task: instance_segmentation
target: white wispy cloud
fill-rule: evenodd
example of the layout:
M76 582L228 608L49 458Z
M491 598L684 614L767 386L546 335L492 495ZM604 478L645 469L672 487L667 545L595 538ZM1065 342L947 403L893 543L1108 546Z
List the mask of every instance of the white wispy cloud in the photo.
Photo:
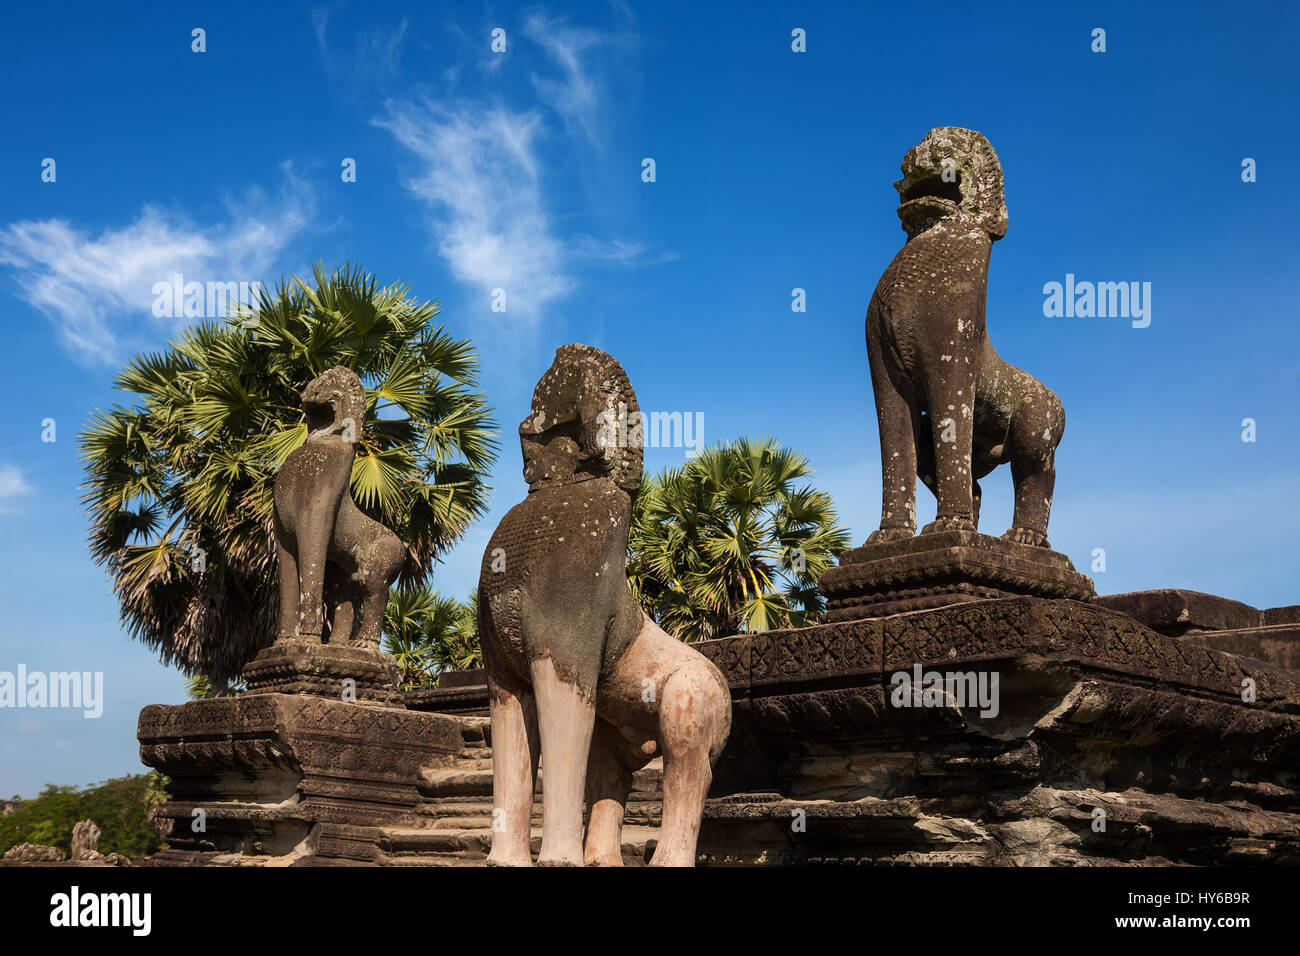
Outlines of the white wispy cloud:
M603 261L636 268L679 260L680 254L670 250L655 251L640 242L615 239L606 241L597 239L587 234L581 234L572 238L567 246L574 257Z
M198 282L259 282L315 217L315 200L309 188L295 177L290 163L283 164L284 182L276 197L254 188L241 199L227 199L225 222L207 226L196 225L180 212L146 204L132 223L93 234L62 219L17 222L0 229L0 264L8 267L21 297L52 320L62 344L87 363L119 362L128 343L141 340L155 345L158 334L170 334L186 320L153 317L154 285L178 272Z
M332 43L327 35L335 13L343 8L343 3L311 8L311 19L318 52L329 70L336 73L345 73L352 77L365 73L373 79L385 79L396 75L399 71L402 49L409 22L404 17L396 27L365 30L344 30L344 35L351 38L354 44L351 49Z
M554 18L542 12L535 12L525 22L524 34L542 47L551 61L559 67L561 74L558 79L533 73L532 80L539 96L559 113L569 128L581 131L592 144L598 143L597 127L601 98L586 61L588 54L597 49L620 43L617 35L589 28L569 26L566 21Z
M326 34L332 10L330 6L314 7L311 12L312 22L318 49L322 54L328 54L326 39Z
M11 513L13 509L9 506L9 500L30 493L33 489L27 482L22 470L15 465L0 465L0 514Z
M379 30L363 34L361 38L362 57L377 64L391 74L396 74L400 66L401 50L407 27L407 21L405 17L396 28L390 31Z
M434 214L437 247L458 280L481 288L489 296L496 287L506 291L506 312L534 324L547 305L572 291L576 283L566 270L564 244L557 236L543 200L535 143L542 130L542 117L535 109L522 112L465 101L450 103L424 101L389 104L387 116L375 121L420 160L421 171L406 183L412 193L430 205Z
M572 25L541 12L527 17L522 32L544 71L531 73L533 97L514 108L499 101L459 94L450 80L443 95L389 100L384 115L374 120L418 159L417 171L406 180L406 187L431 209L430 228L438 254L446 261L454 278L481 290L485 306L495 288L506 292L506 321L516 328L534 329L548 306L570 294L579 285L574 272L593 261L632 267L650 265L676 258L671 254L653 254L640 243L621 239L601 240L584 233L567 235L547 202L548 189L538 151L566 151L561 159L568 168L582 168L592 153L597 152L605 131L605 73L597 54L621 50L628 45L623 35ZM487 53L486 64L498 65L503 57ZM494 96L503 96L500 84L493 84Z

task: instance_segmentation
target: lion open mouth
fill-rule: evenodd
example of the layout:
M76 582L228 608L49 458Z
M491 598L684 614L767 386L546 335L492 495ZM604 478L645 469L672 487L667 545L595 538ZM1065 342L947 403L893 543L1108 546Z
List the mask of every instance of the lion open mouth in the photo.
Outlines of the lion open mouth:
M303 407L307 420L309 432L314 432L332 427L336 416L336 412L333 402L328 399L321 400L316 398L303 400Z
M935 170L914 180L909 176L909 184L903 189L901 207L913 204L923 204L943 207L954 212L962 202L961 175L958 171L953 181L945 181L941 173Z

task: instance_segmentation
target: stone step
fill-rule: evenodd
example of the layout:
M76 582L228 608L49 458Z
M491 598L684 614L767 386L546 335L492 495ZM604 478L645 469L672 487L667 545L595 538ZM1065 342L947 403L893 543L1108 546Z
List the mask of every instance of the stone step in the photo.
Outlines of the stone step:
M471 748L478 756L471 759L461 758L451 765L424 772L421 789L425 798L417 810L420 816L429 820L438 830L459 831L490 829L493 794L490 747ZM634 774L626 810L625 823L629 833L640 827L654 831L660 820L662 792L662 760L658 759ZM542 824L542 792L544 773L539 770L539 785L534 804L532 824L537 828Z
M490 829L490 813L441 813L427 817L431 824L441 829L465 830L472 829ZM629 812L625 820L625 827L644 827L655 830L659 824L659 816L650 812ZM534 827L540 828L543 822L543 817L539 807L534 813L531 822Z
M488 794L475 794L453 795L427 800L418 808L418 812L427 815L465 814L471 815L476 814L490 815L492 807L492 795Z
M486 815L463 816L440 816L432 818L433 824L440 828L445 828L451 830L483 830L490 833L490 818ZM532 821L534 825L540 825L540 818L535 817Z
M483 866L486 859L486 854L470 854L436 854L408 857L388 857L385 861L385 865L401 867L452 867Z
M476 743L486 743L490 734L490 718L486 717L460 716L462 737L468 745Z
M428 854L478 852L486 853L490 849L491 831L489 827L457 828L451 826L427 829L385 829L380 844L381 850L390 855L398 854L404 856Z
M465 769L458 767L431 770L424 774L424 783L422 790L435 798L451 796L472 795L485 795L490 797L492 792L492 769Z
M486 770L490 772L492 765L490 752L485 755L476 757L458 757L453 763L449 765L448 769L465 770Z
M490 791L486 794L449 796L425 802L416 810L420 815L433 821L441 828L463 829L470 828L491 829L492 798ZM540 825L542 817L542 809L540 800L533 805L533 824Z
M423 801L417 812L429 815L448 813L478 813L491 814L493 795L489 787L486 791L453 790L438 796L432 796ZM657 793L630 793L625 809L629 814L650 812L657 813L661 803L661 796ZM534 799L534 813L540 813L543 805L543 795L539 790Z
M380 846L386 865L405 866L452 866L483 865L491 845L491 828L447 828L433 829L385 829ZM630 825L623 828L622 854L624 866L641 866L648 862L657 840L658 828ZM540 851L541 828L534 825L530 842L534 859Z

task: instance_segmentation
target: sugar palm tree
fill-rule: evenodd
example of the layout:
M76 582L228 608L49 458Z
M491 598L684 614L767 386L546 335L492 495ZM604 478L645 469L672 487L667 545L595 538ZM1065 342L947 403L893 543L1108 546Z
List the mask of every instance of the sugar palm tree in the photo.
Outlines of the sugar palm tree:
M434 321L439 306L412 298L402 283L382 287L359 267L327 272L317 264L311 286L296 276L221 322L205 321L186 329L164 352L138 356L118 375L115 385L133 394L131 402L94 415L80 438L92 557L109 570L127 631L189 675L205 675L221 686L275 636L278 606L272 533L272 490L276 468L308 436L298 394L314 376L338 364L354 370L366 385L367 413L350 482L358 507L395 531L408 549L399 584L417 585L485 509L488 472L495 458L494 424L484 396L476 390L477 359L469 341L455 339Z
M465 670L483 667L482 654L478 633L478 592L476 588L465 603L460 604L461 612L443 638L434 647L434 661L440 671L453 670Z
M805 483L812 470L806 458L768 438L743 439L709 447L681 468L669 470L644 482L635 506L629 544L628 577L641 605L665 629L687 641L813 623L824 605L815 582L850 541L847 530L839 526L830 496Z
M431 685L441 671L466 669L482 665L477 635L477 590L466 604L437 593L426 585L394 589L385 615L383 648L394 656L402 669L404 686L413 687Z

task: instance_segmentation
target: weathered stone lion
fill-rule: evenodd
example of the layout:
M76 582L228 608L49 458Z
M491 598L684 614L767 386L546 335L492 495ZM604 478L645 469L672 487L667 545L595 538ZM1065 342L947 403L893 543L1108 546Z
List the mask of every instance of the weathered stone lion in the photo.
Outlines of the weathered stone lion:
M321 639L326 632L330 643L378 649L389 590L405 560L405 548L394 533L359 510L350 493L350 475L366 413L365 390L357 374L343 367L333 367L311 381L301 395L309 430L307 441L288 455L276 476L274 487L274 512L280 587L280 639ZM324 631L326 604L330 609L329 632Z
M660 754L664 759L662 827L651 866L693 866L702 811L716 761L728 736L731 715L729 687L717 668L697 651L665 633L641 611L629 588L625 571L632 506L642 478L641 440L619 442L620 413L635 421L639 406L624 370L610 355L586 345L563 346L535 388L531 412L519 428L529 494L502 519L484 553L479 586L479 630L489 685L493 752L494 823L490 865L531 865L530 836L533 796L539 756L543 766L543 833L539 864L621 865L621 829L633 772ZM582 823L584 786L590 813L584 854Z
M991 344L985 324L987 277L992 243L1004 236L1008 225L1001 165L992 147L981 133L947 126L931 130L902 160L898 215L909 238L880 279L867 311L866 338L879 425L882 460L882 520L867 544L915 535L915 480L918 475L937 497L937 519L921 531L977 530L981 479L1000 464L1010 462L1015 492L1014 520L1004 539L1048 548L1047 529L1055 478L1054 455L1064 429L1064 410L1058 398L1035 378L1002 360Z

